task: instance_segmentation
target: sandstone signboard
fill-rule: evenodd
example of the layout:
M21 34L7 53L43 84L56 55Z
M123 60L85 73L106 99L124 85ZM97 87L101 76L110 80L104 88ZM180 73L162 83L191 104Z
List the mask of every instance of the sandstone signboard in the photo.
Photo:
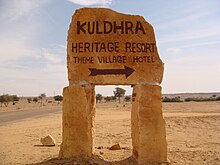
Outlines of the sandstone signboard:
M63 126L62 143L60 151L60 157L64 158L77 157L91 157L93 153L94 119L95 117L95 85L133 85L131 121L131 132L133 151L132 156L140 163L152 162L155 163L162 163L167 162L167 148L165 126L165 122L162 114L161 91L160 85L163 75L163 63L159 57L154 34L153 27L140 16L129 15L118 13L109 9L99 8L83 8L76 11L72 18L68 33L67 56L67 61L69 86L64 88L63 95L64 95L63 106Z
M108 9L98 8L100 9L94 9L82 8L84 9L77 10L73 16L68 35L68 43L67 47L68 55L68 73L70 84L75 84L85 82L98 85L119 84L133 84L149 82L154 82L161 83L163 72L163 64L158 55L156 43L154 35L153 27L140 16L132 16L118 13Z

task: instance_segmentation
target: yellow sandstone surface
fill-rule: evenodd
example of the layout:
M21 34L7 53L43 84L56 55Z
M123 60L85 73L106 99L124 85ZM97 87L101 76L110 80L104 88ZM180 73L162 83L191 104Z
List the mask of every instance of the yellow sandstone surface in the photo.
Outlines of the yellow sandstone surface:
M133 97L131 117L131 130L133 150L133 156L137 159L139 163L150 162L167 162L167 145L166 140L165 121L162 114L161 90L161 87L156 85L135 85L133 91Z
M94 87L90 86L83 87L79 86L70 86L65 88L63 93L64 97L63 104L63 132L62 139L63 137L60 153L60 157L69 158L75 156L91 156L93 149L93 126L95 111L95 98Z
M151 82L161 83L163 75L163 64L158 54L153 28L142 16L121 14L110 9L102 8L83 8L76 11L72 18L68 33L67 57L68 71L68 76L70 84L87 83L91 83L97 85L125 84L133 84Z
M165 126L165 122L162 115L161 90L160 84L163 76L163 63L159 57L157 50L153 27L140 16L129 15L118 13L109 9L99 8L83 8L76 11L72 18L68 34L67 59L69 86L64 89L63 93L64 97L63 104L63 128L62 143L60 151L60 157L64 158L77 157L91 157L94 152L93 147L93 135L94 133L93 126L95 114L95 93L94 89L95 85L133 85L133 89L131 121L133 156L140 164L152 162L157 163L167 163L167 150Z

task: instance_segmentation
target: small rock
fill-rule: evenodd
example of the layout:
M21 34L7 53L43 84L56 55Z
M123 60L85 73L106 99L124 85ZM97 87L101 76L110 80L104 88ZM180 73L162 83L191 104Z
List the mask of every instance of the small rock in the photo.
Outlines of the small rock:
M51 135L49 135L47 136L40 139L42 140L40 140L43 146L55 146L56 142L55 141Z
M100 155L103 155L104 154L101 150L100 153Z
M116 144L112 146L108 149L111 150L121 150L121 146L118 144Z

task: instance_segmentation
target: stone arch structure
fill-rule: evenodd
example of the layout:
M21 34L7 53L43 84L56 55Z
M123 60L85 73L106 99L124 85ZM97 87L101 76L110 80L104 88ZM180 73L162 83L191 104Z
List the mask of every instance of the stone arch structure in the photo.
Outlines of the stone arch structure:
M131 132L133 151L133 155L139 163L152 162L167 162L167 149L165 123L162 113L161 92L160 84L163 76L163 63L159 57L154 34L153 27L140 16L128 15L118 13L109 9L99 8L83 8L76 11L72 18L68 33L67 58L69 86L64 88L63 93L64 97L63 104L63 127L62 144L60 150L60 157L66 158L82 156L90 157L93 153L93 141L95 108L95 85L133 85L131 121Z

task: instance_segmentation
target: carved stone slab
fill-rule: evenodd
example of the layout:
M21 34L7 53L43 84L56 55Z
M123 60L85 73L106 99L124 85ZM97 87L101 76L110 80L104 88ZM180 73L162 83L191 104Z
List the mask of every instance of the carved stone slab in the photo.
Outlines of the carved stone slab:
M70 84L77 84L90 83L96 85L112 85L116 84L126 85L146 83L161 83L163 75L163 63L159 57L156 44L153 28L142 16L129 15L118 13L110 9L100 8L83 8L76 11L72 18L72 21L68 33L67 59L68 67L68 77Z

